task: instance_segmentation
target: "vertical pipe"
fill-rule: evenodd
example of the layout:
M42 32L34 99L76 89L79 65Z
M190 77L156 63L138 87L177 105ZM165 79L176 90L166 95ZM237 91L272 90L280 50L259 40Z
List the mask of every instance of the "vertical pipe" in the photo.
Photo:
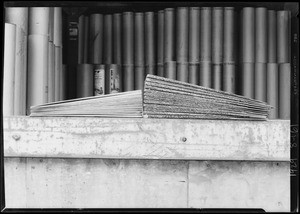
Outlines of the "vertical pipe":
M104 50L103 63L106 64L110 64L112 63L113 51L112 41L113 37L112 24L112 15L110 14L106 14L108 15L104 15Z
M242 62L252 63L255 62L255 25L254 8L250 7L244 7L242 11Z
M192 84L199 85L199 75L200 67L199 63L194 63L190 62L189 65L189 73L188 77L189 75L189 80L188 82Z
M219 64L212 64L212 83L211 87L217 90L222 90L222 72L223 68L222 63L217 63Z
M176 61L168 61L170 62L165 62L164 65L164 69L165 77L171 79L176 80Z
M55 67L54 65L55 73L55 101L60 101L61 87L60 80L61 82L62 65L62 48L58 46L55 46Z
M172 8L166 8L164 11L164 62L167 62L175 60L175 10Z
M235 15L234 8L232 7L225 7L224 10L224 33L223 56L223 62L227 63L231 63L236 62L235 58L236 56L237 46L235 45L236 43L236 38L235 19Z
M176 79L183 82L189 82L189 78L188 74L189 64L188 62L177 62L176 73L177 71L177 77Z
M28 23L29 29L28 34L31 35L36 34L43 35L48 37L49 35L49 7L30 7L29 10L29 18Z
M267 103L272 106L275 107L270 111L269 118L270 119L277 119L278 117L278 90L279 92L278 85L278 64L276 63L268 63L267 66Z
M105 65L103 64L95 64L94 67L94 95L97 96L104 95L105 93Z
M277 11L277 63L287 63L290 61L289 56L289 12L287 11Z
M201 7L200 22L200 27L201 25L200 32L200 61L207 61L211 62L212 58L211 51L211 39L212 35L211 28L212 24L211 19L211 8L209 7Z
M266 8L260 7L255 9L255 61L261 63L267 63L268 58L267 56L268 46L267 39L268 33L267 22L268 12Z
M82 64L84 61L84 32L85 26L84 28L85 24L85 17L86 16L82 15L79 17L78 26L78 64Z
M250 98L254 98L254 77L255 63L248 62L243 62L241 66L242 66L242 77L241 81L242 85L241 91L243 96Z
M95 64L101 64L103 59L103 15L101 14L91 14L90 17L89 22L90 20L89 27L89 38L90 36L89 43L89 62Z
M291 64L289 63L282 63L280 64L279 65L279 118L282 119L290 119L290 110L291 104L290 106L291 100Z
M60 100L65 100L66 98L66 77L67 69L67 65L63 64L62 66L60 78Z
M223 80L222 87L223 85L223 90L228 92L231 93L236 93L236 81L235 77L236 65L235 63L223 63Z
M122 27L121 29L122 14L120 13L116 13L114 14L113 15L113 63L120 65L122 64Z
M7 116L15 114L14 113L14 81L15 63L15 59L16 33L16 25L14 24L5 23L4 48L4 54L3 81L3 116Z
M211 65L212 67L211 61L201 61L200 64L200 68L199 83L200 85L206 87L210 88L212 86L211 81Z
M255 62L255 73L254 77L255 77L254 81L255 85L254 88L255 92L254 97L255 99L260 100L266 102L267 100L267 85L266 87L267 81L267 63L261 63L257 62L256 64Z
M63 47L62 40L62 8L60 7L54 7L54 23L53 38L53 42L55 46L58 46Z
M90 96L93 96L93 65L91 64L78 64L77 67L77 88L76 86L77 92L77 96L78 98Z
M157 75L160 76L164 76L164 55L164 10L160 10L159 12L158 10L157 27Z
M22 29L27 37L28 33L28 11L29 13L28 7L6 7L5 10L5 23L9 23L14 24L22 28Z
M89 18L90 17L86 16L84 18L84 30L83 35L84 33L83 40L83 63L87 63L88 61L88 56L89 40Z
M146 70L146 74L156 74L155 69L156 60L155 55L156 51L155 44L156 44L155 37L155 24L154 26L155 20L154 12L146 12L145 15L145 60Z
M277 34L277 26L276 15L276 11L272 10L269 10L268 13L268 34L267 32L268 38L268 58L268 62L271 63L276 63L277 61L277 50L276 46Z
M107 66L106 65L105 82L105 93L107 94L116 93L120 92L120 83L119 72L120 66L116 64L111 64Z
M53 42L54 38L54 7L50 7L49 10L49 23L48 27L49 35L49 41Z
M48 57L48 102L54 102L55 100L55 64L55 47L53 43L54 42L49 42Z

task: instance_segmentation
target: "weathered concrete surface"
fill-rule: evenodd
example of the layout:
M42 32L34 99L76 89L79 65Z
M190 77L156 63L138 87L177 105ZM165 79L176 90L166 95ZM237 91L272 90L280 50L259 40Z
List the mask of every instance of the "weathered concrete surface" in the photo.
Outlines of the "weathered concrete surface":
M143 207L150 208L214 208L218 207L233 208L241 207L246 208L262 208L268 211L289 211L290 193L289 162L272 162L208 161L135 160L105 159L82 159L18 158L5 158L5 178L6 208L107 208L126 208L130 207L137 208Z
M4 127L4 156L9 157L44 157L63 158L67 157L78 158L105 158L128 159L169 159L192 160L250 160L273 161L290 161L290 120L276 120L263 122L245 121L201 120L152 119L136 118L138 119L122 118L64 117L46 117L42 118L18 117L7 117L3 119Z

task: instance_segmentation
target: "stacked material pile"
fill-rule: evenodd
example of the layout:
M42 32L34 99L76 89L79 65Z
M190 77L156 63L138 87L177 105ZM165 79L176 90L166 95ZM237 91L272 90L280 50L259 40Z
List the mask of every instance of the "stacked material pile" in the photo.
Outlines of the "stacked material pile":
M101 96L97 96L51 103L38 106L31 107L31 116L89 116L112 117L138 117L163 118L177 118L200 119L222 119L245 120L266 120L271 107L264 102L229 93L191 84L148 74L145 82L143 95L141 90L113 94Z

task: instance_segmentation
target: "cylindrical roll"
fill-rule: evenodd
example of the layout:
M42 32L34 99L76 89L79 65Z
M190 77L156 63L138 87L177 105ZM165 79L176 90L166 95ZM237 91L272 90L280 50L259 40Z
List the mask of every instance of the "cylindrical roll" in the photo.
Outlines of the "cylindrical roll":
M21 27L17 26L16 27L16 42L15 49L16 47L15 54L16 52L15 61L14 82L14 115L25 115L26 113L26 83L27 79L26 68L27 55L26 50L27 37Z
M199 50L200 44L200 21L199 23L200 17L200 7L190 7L189 10L189 62L192 63L199 63L200 59L200 48ZM191 66L191 67L192 74L194 70L195 72L194 66ZM191 80L193 82L198 82L198 80L196 81L192 80L193 79L193 75Z
M116 13L114 14L113 15L113 63L116 64L121 65L122 63L122 21L122 14L120 13Z
M218 64L223 62L223 19L224 21L223 12L223 8L221 7L213 7L212 12L212 63L214 63ZM221 81L221 79L215 80L220 83ZM216 69L219 70L218 67L220 66L216 66Z
M28 82L27 87L27 113L30 114L30 106L40 105L46 103L48 99L47 88L48 58L48 36L35 34L36 35L29 35L28 40L28 73L27 78Z
M212 88L216 89L217 90L221 90L222 88L222 65L221 63L219 64L212 64Z
M250 98L254 98L254 77L255 67L255 63L242 63L242 78L241 85L242 83L241 91L243 96Z
M158 19L157 32L157 63L161 65L161 66L158 66L158 70L159 69L162 67L163 67L164 59L164 10L160 10L159 12L158 10L158 16L157 21Z
M112 15L110 14L106 14L108 15L104 15L104 54L103 63L106 64L110 64L112 63L113 51L113 45L112 41L113 37Z
M269 119L277 119L278 117L278 90L279 92L278 85L278 64L276 63L268 63L267 66L267 103L275 108L271 109L269 116Z
M77 96L78 98L90 96L93 96L93 75L94 77L93 69L93 65L91 64L78 64L77 67L77 88Z
M144 66L144 27L144 14L142 13L135 13L135 40L134 38L135 43L134 48L135 46L134 56L135 54L135 66Z
M106 66L105 80L106 80L105 88L105 92L106 94L117 93L121 91L120 88L120 80L119 76L120 66L116 64L111 64Z
M211 15L211 8L209 7L201 7L200 18L200 61L211 61L212 56L211 53L211 39L212 35L211 28L212 24ZM201 73L201 68L200 71Z
M212 63L209 61L203 61L201 62L200 63L200 67L199 84L202 86L211 88L211 71L212 67L211 69Z
M177 62L176 73L177 71L177 80L184 82L189 82L189 78L188 74L189 64L188 62Z
M84 32L83 49L83 63L87 63L88 62L89 42L89 18L90 17L86 16L84 18Z
M277 11L277 63L287 63L290 61L289 56L289 11Z
M104 95L106 93L105 90L105 65L103 64L97 64L95 65L94 66L94 95L97 96Z
M50 7L49 10L49 26L48 24L49 28L48 26L49 36L49 41L52 42L53 42L54 36L54 7Z
M155 44L156 46L155 35L155 27L154 16L154 12L146 12L145 15L145 65L148 66L152 67L156 64L156 60L155 55L156 51ZM154 70L153 72L151 68L150 70L146 68L146 74L149 70L151 73L152 74L154 74Z
M60 101L61 89L61 85L60 80L61 82L62 65L62 48L58 46L55 46L55 67L54 65L55 73L55 94L55 101Z
M290 119L290 115L291 91L291 64L289 63L281 63L283 64L279 64L279 118L282 119Z
M268 34L267 32L268 38L268 62L271 63L276 63L277 61L277 50L276 46L277 38L277 26L276 15L276 11L272 10L269 10L268 13Z
M122 66L123 78L123 85L124 87L123 86L124 91L130 91L134 90L134 78L135 80L134 73L134 66L133 64L131 65L124 65Z
M175 10L172 8L166 8L164 11L164 62L167 62L175 60L175 17Z
M143 89L144 82L145 78L145 66L140 66L136 65L134 68L135 72L135 90Z
M66 98L66 77L67 69L67 65L63 64L62 67L60 78L60 100L65 100Z
M228 92L231 93L236 93L236 84L235 75L236 65L233 63L223 63L223 90Z
M255 9L255 61L261 63L267 63L268 58L267 55L268 49L267 44L268 46L267 39L268 34L267 22L268 12L266 8L260 7Z
M55 100L55 47L53 43L54 42L49 42L48 51L48 102L54 102Z
M28 7L6 7L5 10L5 23L9 23L14 24L20 27L24 32L27 37L28 33Z
M122 60L124 65L133 65L134 63L134 20L133 13L131 12L124 12L123 15L123 52L122 57L123 55L123 60ZM132 81L134 81L133 78Z
M165 62L164 65L164 75L165 75L164 77L171 79L176 80L176 61L168 61L170 62Z
M84 38L85 32L84 34L85 26L84 28L85 24L85 16L83 15L82 14L79 18L78 25L78 64L82 64L84 61Z
M156 65L146 65L145 68L145 72L146 76L148 74L156 75Z
M254 87L255 91L254 98L265 102L267 101L267 84L266 86L267 81L266 76L267 78L267 64L265 63L255 63L255 67L254 82Z
M236 61L236 50L237 48L236 43L235 20L235 12L233 7L225 7L224 10L224 33L223 56L223 62L226 63L232 63Z
M250 7L244 7L242 11L242 58L242 62L252 63L255 62L255 18L254 14L255 14L254 8Z
M49 26L49 14L50 10L49 7L30 7L29 10L29 19L28 23L29 27L29 31L28 34L31 35L37 34L47 36L48 38L49 34L49 30L48 32Z
M189 79L189 83L197 85L199 85L199 75L200 67L199 63L189 63L189 75L188 73Z
M6 116L13 115L14 113L14 80L15 66L16 34L16 25L14 24L5 23L4 48L4 53L3 84L3 115Z
M103 15L101 14L91 14L90 17L89 22L90 20L89 27L90 32L89 34L90 38L89 45L89 62L95 64L100 64L102 63L103 51Z
M188 7L178 7L176 13L176 58L177 62L187 62L188 60L188 41L189 37L188 33L189 27L189 12ZM178 69L177 72L180 72ZM186 67L188 68L188 64ZM188 79L185 80L188 81ZM187 69L186 72L187 74Z
M163 77L165 76L164 71L164 64L162 63L158 63L157 66L157 75Z
M54 24L53 39L53 43L56 47L57 46L63 47L62 38L62 8L60 7L54 7Z

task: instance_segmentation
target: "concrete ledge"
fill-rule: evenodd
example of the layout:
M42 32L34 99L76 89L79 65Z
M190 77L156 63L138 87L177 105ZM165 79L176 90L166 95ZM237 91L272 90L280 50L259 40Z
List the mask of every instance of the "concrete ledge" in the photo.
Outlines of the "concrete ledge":
M3 119L4 127L4 157L37 157L60 158L103 158L126 159L165 159L188 160L242 160L265 161L290 161L290 121L277 120L262 122L244 121L192 120L128 118L104 118L82 117L7 117Z

